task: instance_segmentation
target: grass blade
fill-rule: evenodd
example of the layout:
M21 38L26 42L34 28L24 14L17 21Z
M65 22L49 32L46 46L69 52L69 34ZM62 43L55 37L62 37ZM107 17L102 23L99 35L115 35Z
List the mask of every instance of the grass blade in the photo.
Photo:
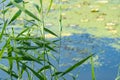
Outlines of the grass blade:
M10 9L8 8L6 9L1 11L2 14L4 14Z
M33 4L39 13L41 12L41 8L36 4Z
M23 7L18 4L12 0L11 1L13 4L14 5L22 11L24 12L31 17L39 21L40 21L38 17L37 19L37 16L36 16L32 13Z
M46 80L46 78L45 78L38 73L34 70L28 66L21 62L21 64L22 64L27 68L33 72L33 74L41 80Z
M50 0L50 2L47 13L48 14L51 8L53 1L54 0Z
M31 55L26 52L24 52L18 49L14 49L13 51L17 54L18 54L27 58L27 59L32 60L40 64L42 64L40 60L35 57Z
M19 46L21 47L17 47L17 49L20 49L23 50L21 49L26 50L35 50L40 48L36 46Z
M16 38L23 34L25 32L29 30L31 28L27 28L25 29L18 34Z
M39 73L43 71L44 70L51 68L51 66L49 65L47 65L45 66L40 69L39 69L37 73Z
M10 72L9 68L1 64L0 65L0 69L9 74L12 73L11 75L16 78L18 78L18 75L14 72L12 72L14 71Z
M0 52L0 59L1 59L5 50L5 49L7 46L10 40L10 37L6 42L6 43L2 48Z
M22 0L13 0L17 3L20 3L24 1ZM10 2L9 2L6 7L8 7L12 5L14 5Z
M2 29L2 31L0 35L0 40L1 40L5 30L7 26L7 22L6 20Z
M72 66L66 70L62 73L61 74L60 76L63 76L69 72L73 70L84 63L86 61L91 57L93 56L93 54L89 56L77 63Z
M9 24L19 17L22 12L21 10L18 10L14 15L10 21Z
M57 37L59 36L57 35L53 32L50 30L46 28L44 28L45 31Z

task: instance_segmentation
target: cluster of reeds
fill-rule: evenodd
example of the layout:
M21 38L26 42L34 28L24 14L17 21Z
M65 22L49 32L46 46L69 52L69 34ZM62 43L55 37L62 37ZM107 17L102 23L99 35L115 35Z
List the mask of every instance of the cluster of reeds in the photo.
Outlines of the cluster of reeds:
M61 43L62 24L61 5L61 1L59 1L60 5L59 12L59 24L60 34L58 35L56 34L52 31L45 27L45 18L49 12L51 8L53 1L54 0L50 0L50 2L48 8L49 9L44 10L43 4L43 0L39 0L39 3L37 4L34 3L32 6L33 7L38 11L34 14L33 15L33 11L28 10L25 5L31 2L29 0L26 2L23 0L9 0L11 1L6 0L2 0L2 1L0 4L2 5L1 9L1 13L0 18L1 16L1 21L0 25L2 28L0 34L0 60L6 61L9 63L1 64L0 65L0 69L9 74L10 78L10 80L16 79L19 80L57 80L61 79L68 80L63 76L66 75L71 71L75 69L79 66L83 64L84 62L90 58L91 58L92 66L92 76L93 80L95 80L94 66L92 58L93 54L92 54L89 56L78 62L64 71L58 71L59 65L60 56L61 51L62 52L60 47ZM57 40L50 40L46 39L45 34L47 33L56 36ZM19 22L23 22L23 24L21 30L14 29L18 26ZM51 59L55 59L58 64L58 66L53 65L53 63L51 60ZM24 15L29 17L29 19L25 18L27 17L22 18L22 20L17 20L22 16L20 15ZM59 53L59 56L57 60L54 55L55 53L56 54ZM11 14L10 12L12 9L14 12L14 14ZM59 46L59 51L58 49L57 51L55 46ZM60 43L56 45L56 42L58 42ZM27 25L26 23L30 24L32 25ZM6 18L6 13L8 16ZM11 15L8 15L8 12L9 14ZM9 29L7 28L10 27ZM54 52L54 54L53 53L51 52Z

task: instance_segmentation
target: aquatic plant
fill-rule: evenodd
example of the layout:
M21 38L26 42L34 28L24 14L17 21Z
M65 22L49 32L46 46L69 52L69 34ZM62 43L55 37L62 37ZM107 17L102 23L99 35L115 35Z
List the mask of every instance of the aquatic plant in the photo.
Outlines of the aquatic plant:
M4 61L4 60L8 62L4 64L0 64L0 69L9 74L11 80L16 79L20 80L26 78L26 80L37 80L35 79L44 80L59 80L60 78L65 79L64 75L68 74L71 71L75 69L86 61L94 55L92 54L76 63L71 66L64 71L59 71L60 57L60 53L62 53L61 49L60 46L61 48L62 26L62 17L61 0L59 1L60 5L59 12L59 30L60 34L58 35L49 29L45 27L45 19L49 13L50 10L53 2L53 0L51 0L47 9L44 9L44 7L43 0L39 0L39 3L37 4L30 1L18 0L10 0L10 2L9 2L6 0L2 0L2 1L0 4L3 4L3 8L1 12L2 14L2 20L3 20L0 26L2 26L2 30L0 34L1 50L0 51L0 59ZM56 37L58 39L56 40L52 40L52 41L46 38L46 34L50 34ZM32 11L28 10L26 5L32 5L36 10L37 11ZM93 80L95 80L94 77L95 77L94 72L94 67L92 59L91 58L92 66L92 72ZM54 65L52 61L51 62L51 58L56 60L58 62L58 66ZM18 26L19 22L24 22L19 26L21 26L19 31L15 28ZM14 10L13 14L6 17L6 14L10 13L10 10ZM54 54L56 54L59 53L59 57L54 56ZM59 49L58 51L55 46L59 46ZM59 45L58 44L56 45L56 41L57 43L59 40ZM25 15L25 17L21 16L24 15ZM8 27L11 27L9 30ZM21 19L21 20L18 19L22 18ZM28 19L27 17L28 15ZM25 74L25 78L24 76Z

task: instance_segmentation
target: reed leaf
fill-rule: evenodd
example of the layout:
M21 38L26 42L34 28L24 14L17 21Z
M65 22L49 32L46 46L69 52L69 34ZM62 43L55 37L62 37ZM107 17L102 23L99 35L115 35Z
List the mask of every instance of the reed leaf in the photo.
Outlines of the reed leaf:
M39 13L41 12L41 7L40 9L39 5L35 4L33 4Z
M37 19L37 16L36 16L31 12L26 9L18 4L12 0L11 1L13 4L14 5L19 9L24 12L31 17L38 21L40 21L38 17Z
M48 14L51 8L53 1L54 0L50 0L50 2L47 13Z
M7 0L2 0L2 2L0 4L6 1Z
M17 38L24 33L30 29L29 27L25 29L19 33L16 37Z
M43 77L45 76L42 76L30 67L21 62L20 63L22 64L31 71L33 72L33 74L41 80L45 80L47 79Z
M40 60L30 54L29 54L26 52L24 52L18 49L14 49L13 51L17 54L18 54L25 57L26 59L33 60L33 61L38 63L41 64L42 64Z
M10 40L10 39L9 37L5 44L2 48L0 52L0 59L1 59L5 50L5 49L7 46Z
M18 49L20 49L23 50L21 49L26 50L35 50L40 48L37 46L20 46L18 47L16 48Z
M59 36L52 31L46 28L44 28L45 31L57 37Z
M91 55L85 58L79 62L77 62L77 63L70 67L66 70L59 75L62 76L63 76L71 71L75 69L79 66L81 65L91 57L94 55L92 53Z
M44 66L40 69L39 69L37 73L39 73L43 71L44 70L51 68L51 66L49 65L45 65L47 66Z
M4 65L0 64L0 69L9 74L12 73L11 75L15 78L18 78L18 75L14 72L12 72L14 71L10 72L9 68Z
M21 10L18 10L11 19L9 23L7 24L9 24L18 18L22 12Z
M15 1L16 3L20 3L24 1L22 0L12 0ZM5 6L8 7L10 6L13 5L12 2L10 2Z
M4 32L7 26L7 22L6 20L2 29L2 31L0 35L0 41L2 39Z
M48 49L52 51L57 52L55 49L50 46L49 45L48 41L47 43L42 41L43 42L41 42L37 40L32 41L40 47L43 48L44 46Z
M2 14L5 14L9 9L10 8L6 8L6 9L1 11Z
M52 74L52 76L56 76L62 74L64 72L54 72L56 73Z
M11 44L10 43L10 39L6 47L7 49L7 51L8 57L12 57L12 49L13 51ZM12 59L8 59L10 68L10 75L12 80L12 74L11 71L12 73L13 64L13 60Z
M25 56L19 57L11 57L3 56L2 59L10 59L20 61L36 61L33 59ZM42 59L38 59L40 61L44 61Z

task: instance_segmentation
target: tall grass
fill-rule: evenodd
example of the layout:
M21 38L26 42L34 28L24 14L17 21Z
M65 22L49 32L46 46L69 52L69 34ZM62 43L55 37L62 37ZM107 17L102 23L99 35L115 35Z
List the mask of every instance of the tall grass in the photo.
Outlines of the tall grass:
M1 47L0 56L1 60L6 60L8 61L8 65L7 66L4 64L0 64L0 69L9 74L11 80L15 79L22 80L20 79L33 80L37 80L35 79L42 80L58 80L61 78L65 79L64 75L66 75L70 72L75 69L86 61L94 55L92 54L78 62L74 64L68 68L64 71L59 71L59 64L63 62L60 62L60 53L62 53L61 49L62 25L62 17L61 13L62 13L61 5L62 7L61 0L60 0L59 17L59 22L60 32L59 37L57 34L45 27L45 18L48 15L52 5L53 1L54 0L50 0L50 3L47 9L44 10L44 5L43 0L39 0L39 4L31 3L29 2L31 1L26 2L22 0L11 0L5 7L4 3L7 0L2 0L4 1L0 4L3 4L3 8L2 12L4 12L3 15L3 25L1 25L0 26L2 26L2 30L0 34L0 39L2 44L3 43L5 44ZM60 43L59 44L59 51L57 51L55 47L51 46L56 44L54 39L53 41L46 39L45 34L48 33L54 36L59 39ZM33 25L26 25L26 23L23 23L25 24L20 26L23 26L20 32L15 29L19 23L15 22L21 17L26 22L31 24ZM55 61L58 62L58 69L56 65L52 65L55 63L51 61L51 55L53 58L55 53L59 53L59 58ZM35 11L31 11L29 10L24 6L27 4L31 5L30 4L37 10L36 14L32 13ZM8 8L12 10L16 10L14 14L8 17L5 17L5 13L9 12ZM9 34L7 28L8 27L10 26L16 26L15 28L13 27L10 29L12 30ZM22 17L22 14L29 16L29 19L25 18ZM38 30L40 31L36 34L38 35L34 35ZM92 73L94 76L93 71L93 64L92 67ZM93 75L93 80L95 80L94 77ZM54 54L51 53L54 52ZM40 15L35 15L38 14ZM23 76L25 75L26 77Z

